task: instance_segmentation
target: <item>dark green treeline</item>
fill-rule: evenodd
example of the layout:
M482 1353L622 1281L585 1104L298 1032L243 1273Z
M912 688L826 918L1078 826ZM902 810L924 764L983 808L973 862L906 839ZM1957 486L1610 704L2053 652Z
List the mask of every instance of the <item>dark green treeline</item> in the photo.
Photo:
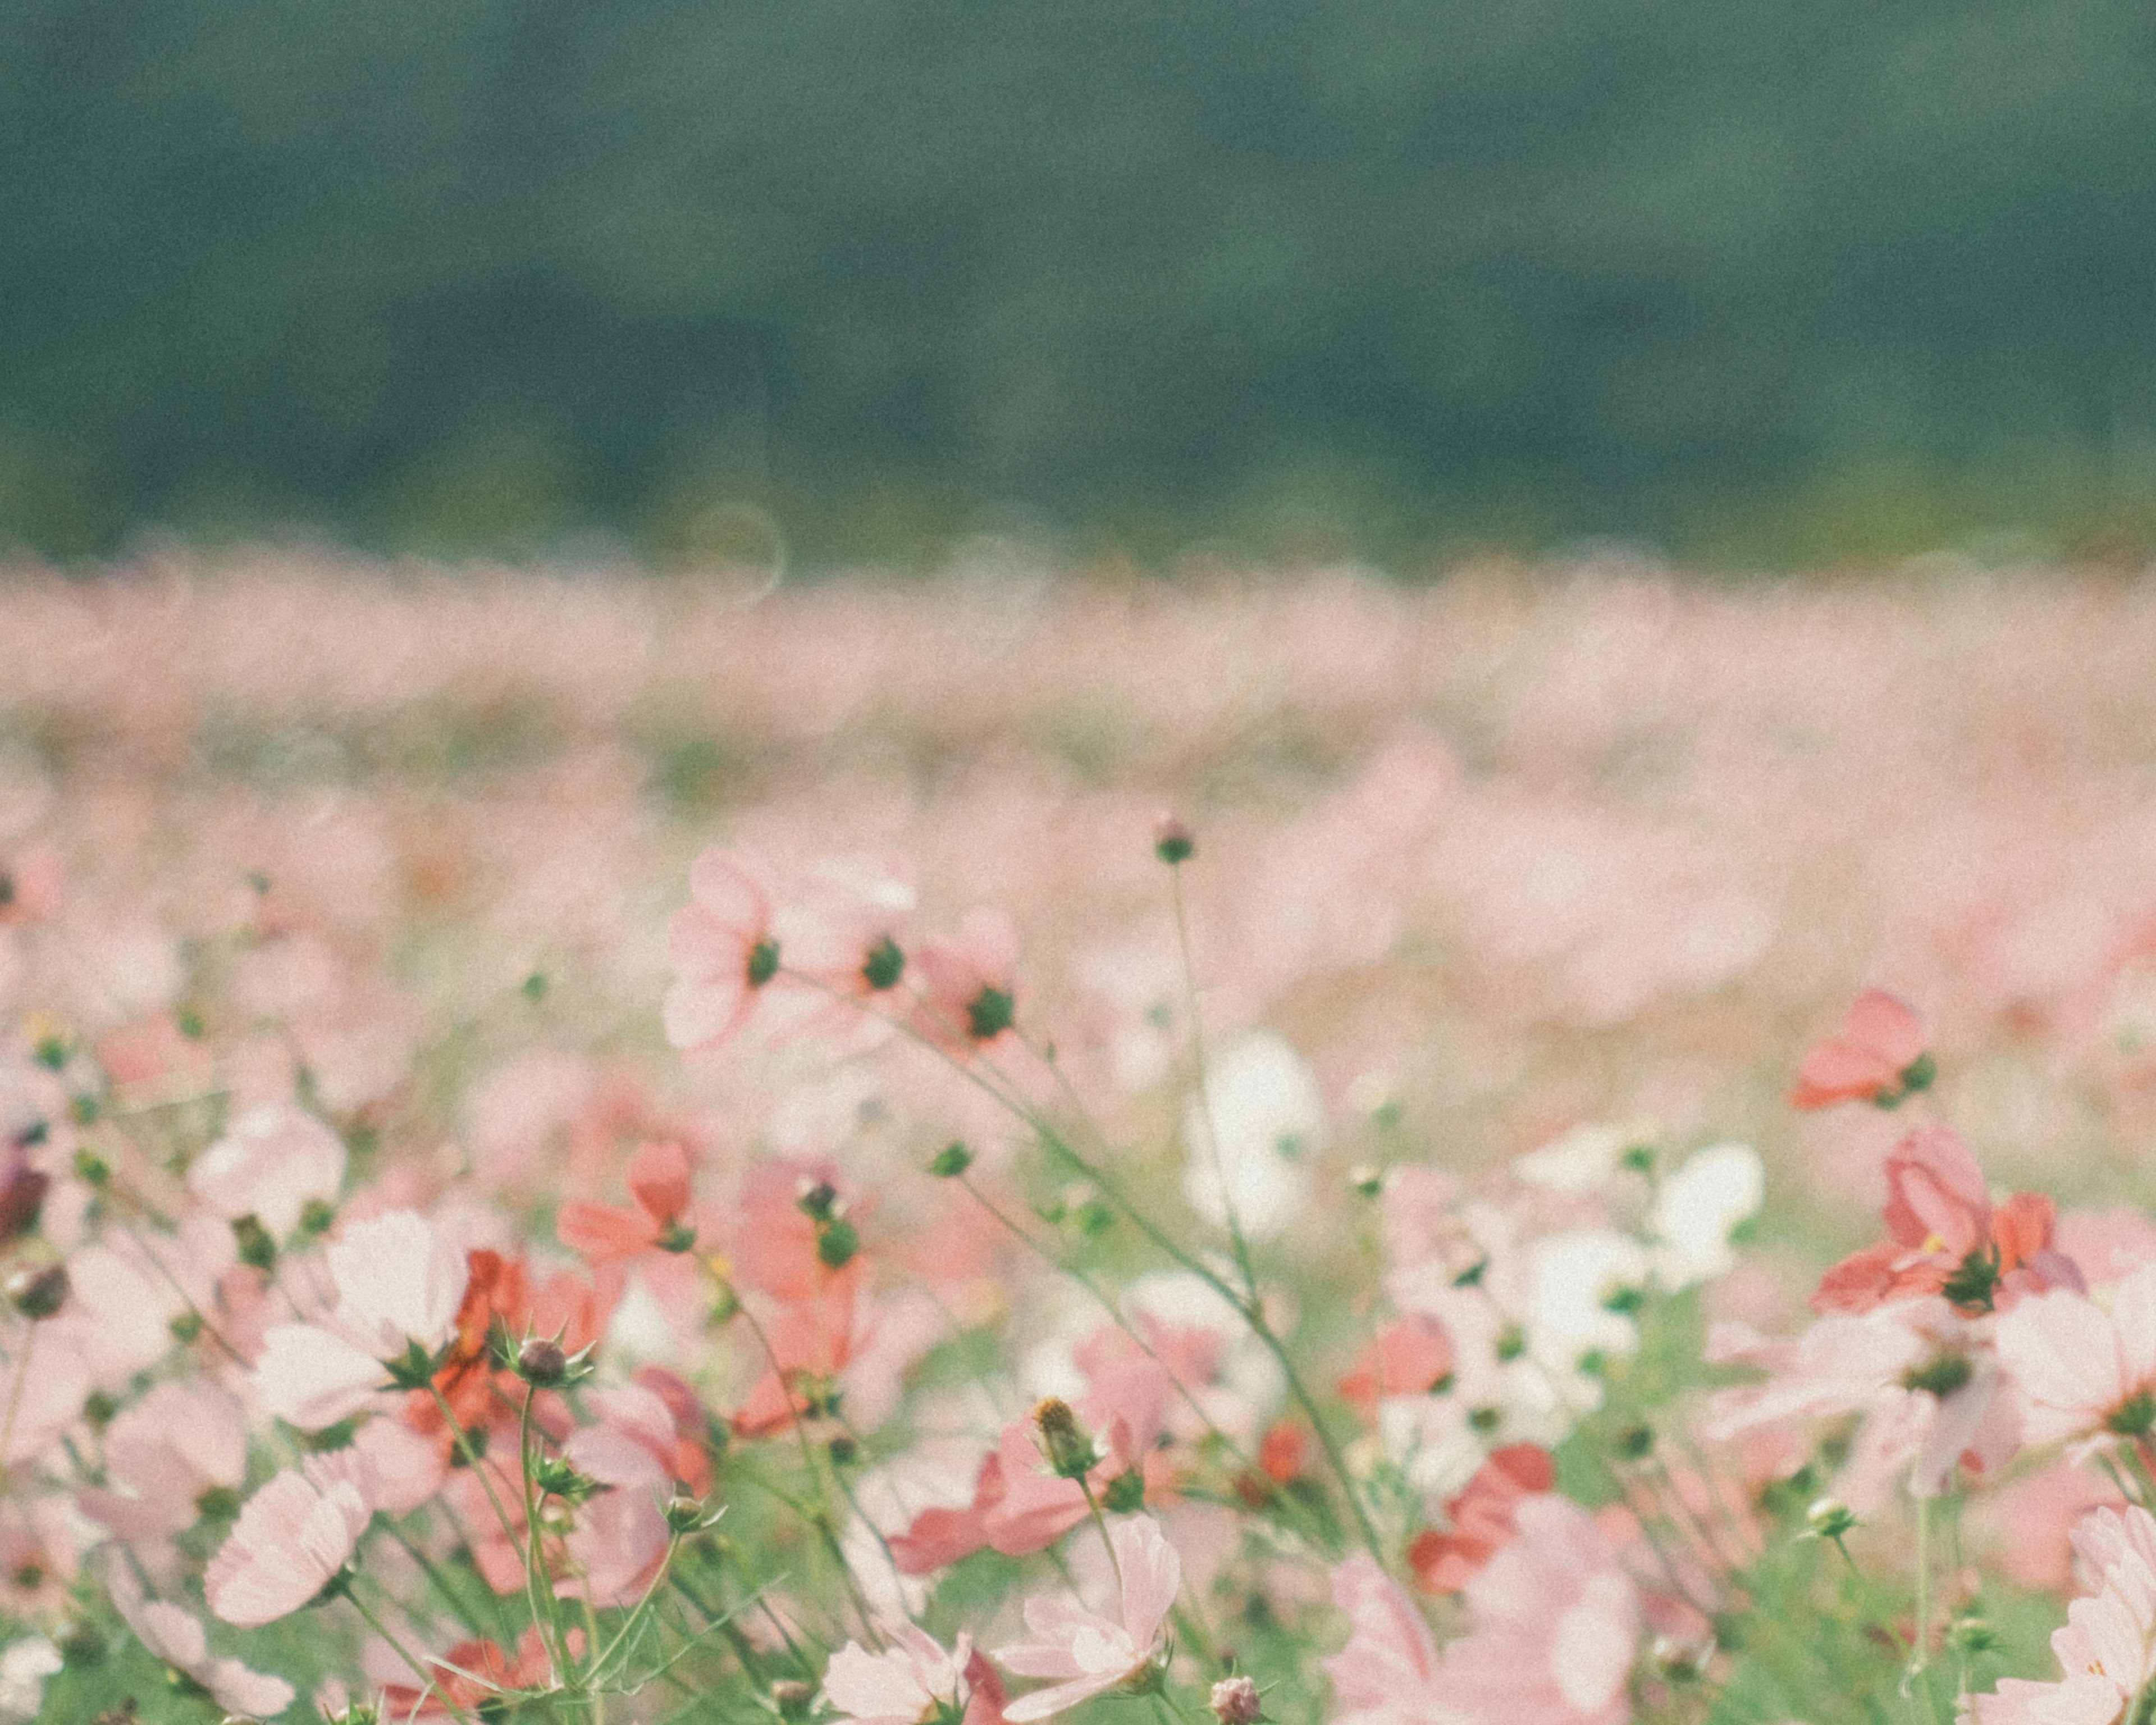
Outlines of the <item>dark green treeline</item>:
M0 0L0 533L68 554L95 553L151 521L211 533L304 521L369 543L516 545L601 528L660 552L739 526L729 501L765 507L812 553L886 552L1007 515L1156 544L1331 514L1402 543L1614 532L1683 545L1758 531L1827 542L1964 525L2140 533L2156 516L2156 13L2143 0Z

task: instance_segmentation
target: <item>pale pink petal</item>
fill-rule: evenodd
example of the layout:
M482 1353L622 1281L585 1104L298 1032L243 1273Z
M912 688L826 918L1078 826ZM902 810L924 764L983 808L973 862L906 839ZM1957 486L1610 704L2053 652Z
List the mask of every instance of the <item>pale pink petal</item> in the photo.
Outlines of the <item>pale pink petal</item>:
M305 1430L319 1430L367 1406L388 1382L381 1361L331 1332L311 1325L279 1325L266 1332L264 1350L255 1364L254 1380L256 1404L266 1413Z

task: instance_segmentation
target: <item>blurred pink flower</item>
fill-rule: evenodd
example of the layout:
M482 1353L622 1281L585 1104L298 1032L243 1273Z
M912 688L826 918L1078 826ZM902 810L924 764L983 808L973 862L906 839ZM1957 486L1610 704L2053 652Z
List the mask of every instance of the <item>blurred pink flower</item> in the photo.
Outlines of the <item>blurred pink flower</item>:
M275 1240L284 1240L298 1226L309 1203L335 1206L345 1173L346 1154L344 1141L318 1117L289 1102L271 1102L249 1109L191 1164L187 1172L188 1189L210 1209L228 1221L253 1214Z
M311 1431L331 1425L366 1406L388 1384L382 1363L404 1355L413 1346L432 1353L453 1337L469 1275L466 1256L449 1235L410 1210L398 1210L348 1226L325 1253L338 1296L336 1307L318 1323L276 1325L269 1330L254 1372L255 1398L265 1411Z
M256 1672L238 1659L212 1657L203 1624L189 1612L165 1601L147 1599L129 1564L122 1561L110 1566L110 1592L116 1609L151 1655L204 1689L218 1707L234 1714L266 1717L282 1712L295 1697L294 1686L280 1678Z
M1897 1098L1912 1087L1909 1070L1925 1053L1923 1025L1912 1009L1897 996L1874 988L1862 992L1851 1006L1838 1034L1814 1046L1805 1056L1789 1101L1797 1109L1818 1109L1841 1101L1880 1101Z
M664 1000L663 1014L668 1041L684 1051L707 1051L729 1040L746 1026L778 972L782 953L773 930L773 905L765 865L747 852L711 850L696 858L690 872L691 902L675 915L668 932L668 952L675 978Z
M893 1634L894 1645L880 1653L870 1654L854 1640L830 1656L824 1682L824 1699L838 1719L855 1725L928 1725L928 1721L956 1720L968 1703L970 1686L966 1674L972 1658L971 1638L961 1632L949 1651L911 1623L899 1625Z
M85 1512L128 1541L170 1535L192 1526L201 1515L200 1502L210 1491L232 1491L242 1485L246 1473L247 1433L239 1408L228 1394L206 1383L165 1382L152 1388L141 1401L116 1415L105 1434L104 1455L109 1486L85 1491L79 1500Z
M1963 1720L1978 1725L2114 1725L2156 1677L2156 1521L2139 1507L2094 1510L2075 1527L2072 1543L2097 1579L2095 1594L2071 1602L2067 1624L2055 1632L2051 1642L2065 1674L2057 1682L2002 1678L1993 1694L1973 1696Z
M1473 1632L1445 1650L1440 1682L1450 1703L1471 1718L1495 1725L1617 1725L1630 1715L1627 1680L1642 1625L1639 1596L1589 1512L1553 1492L1527 1497L1516 1510L1517 1538L1466 1585L1466 1597L1476 1618Z
M680 1220L690 1201L690 1166L686 1148L676 1140L645 1142L634 1153L626 1172L626 1183L635 1203L634 1207L611 1206L572 1200L561 1205L556 1230L562 1244L595 1264L628 1259L649 1250L685 1250L695 1240L695 1230Z
M938 937L922 942L915 957L923 990L914 1015L915 1028L924 1037L963 1054L996 1043L1011 1030L1016 1004L1017 936L1009 917L998 910L979 909L967 913L955 937Z
M1034 1692L1005 1705L1003 1716L1013 1725L1045 1718L1142 1676L1158 1655L1162 1630L1182 1583L1178 1555L1151 1517L1135 1517L1115 1524L1109 1535L1122 1579L1117 1598L1082 1601L1068 1597L1033 1597L1023 1607L1026 1625L1034 1639L999 1649L994 1657L1019 1676L1061 1680L1050 1687Z
M326 1466L328 1457L309 1456L303 1472L283 1471L263 1486L244 1506L234 1528L204 1572L204 1591L212 1610L223 1621L251 1628L275 1620L308 1604L339 1574L372 1517L372 1505L350 1473Z
M1428 1627L1408 1596L1367 1552L1358 1552L1332 1570L1332 1601L1350 1620L1351 1636L1342 1651L1322 1661L1342 1712L1334 1717L1333 1725L1464 1725L1464 1716L1454 1707L1439 1681L1440 1657Z
M1998 1356L2019 1393L2027 1440L2036 1445L2063 1439L2078 1440L2145 1438L2156 1428L2156 1264L2126 1276L2112 1290L2107 1309L2074 1290L2061 1290L2022 1301L1997 1320Z

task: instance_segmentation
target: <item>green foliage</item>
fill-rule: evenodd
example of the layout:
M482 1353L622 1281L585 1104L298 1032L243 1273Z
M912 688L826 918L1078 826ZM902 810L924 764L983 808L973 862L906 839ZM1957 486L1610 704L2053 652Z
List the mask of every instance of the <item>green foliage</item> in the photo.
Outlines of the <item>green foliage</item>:
M297 519L423 549L529 548L600 526L684 557L755 522L753 561L784 560L783 521L809 557L926 551L1004 503L1162 546L1219 528L1284 551L1338 549L1339 521L1400 542L1621 531L1732 556L1921 547L1991 529L2140 541L2156 526L2156 334L2139 308L2154 265L2156 39L2133 0L1709 7L1693 0L1070 0L992 8L947 0L633 0L604 8L483 0L353 0L330 27L295 0L18 0L0 13L0 290L12 340L0 389L0 531L69 556L96 551L150 518L213 535Z

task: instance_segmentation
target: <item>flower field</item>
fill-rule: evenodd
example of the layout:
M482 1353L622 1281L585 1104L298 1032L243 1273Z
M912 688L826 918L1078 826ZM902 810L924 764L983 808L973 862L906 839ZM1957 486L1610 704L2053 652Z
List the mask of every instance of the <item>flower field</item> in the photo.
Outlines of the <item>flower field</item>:
M788 588L383 566L266 553L205 570L156 558L98 583L8 573L0 655L0 1719L987 1724L1617 1725L1619 1721L2144 1725L2156 1710L2156 583L2112 572L1948 568L1740 587L1626 564L1471 567L1418 588L1350 570L1054 579L1009 559L923 581Z

